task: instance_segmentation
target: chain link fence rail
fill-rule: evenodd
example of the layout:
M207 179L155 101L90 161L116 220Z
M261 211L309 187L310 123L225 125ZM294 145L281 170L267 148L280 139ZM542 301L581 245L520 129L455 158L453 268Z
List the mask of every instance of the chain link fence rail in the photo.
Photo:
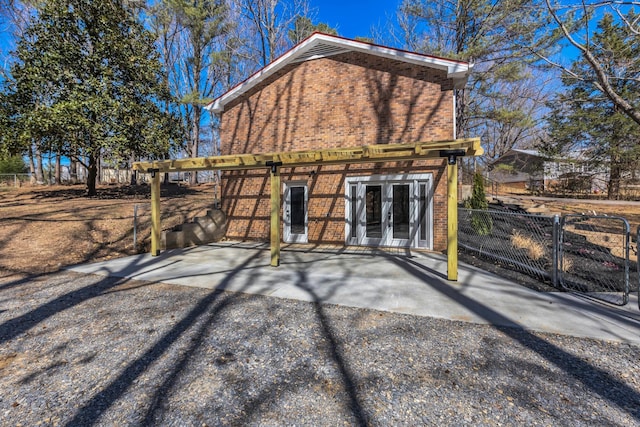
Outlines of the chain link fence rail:
M561 218L516 212L506 212L494 210L478 210L459 208L458 246L480 257L499 262L508 268L520 271L534 277L547 280L560 289L578 292L613 304L624 305L629 301L630 283L630 228L626 219L620 217L567 215ZM637 283L640 290L640 277Z

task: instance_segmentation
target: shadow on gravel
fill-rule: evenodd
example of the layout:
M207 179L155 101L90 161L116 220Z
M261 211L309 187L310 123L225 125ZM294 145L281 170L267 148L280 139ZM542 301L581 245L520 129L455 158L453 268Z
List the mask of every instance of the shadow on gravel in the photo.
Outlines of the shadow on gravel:
M0 344L8 341L26 332L51 316L78 305L85 301L89 300L96 297L128 280L127 278L106 276L94 284L64 294L24 314L6 321L0 325ZM27 277L5 284L0 287L0 291L27 283L40 276L27 276ZM133 263L126 268L142 268L149 265L153 265L156 261L156 259L141 263Z
M0 343L4 343L26 332L45 320L55 314L71 308L85 301L98 296L103 292L118 285L127 279L106 277L98 282L84 288L78 289L60 296L20 316L8 320L0 325ZM5 289L34 280L30 277L5 285Z
M141 425L154 425L155 418L162 405L163 399L170 394L171 389L181 373L185 368L191 356L200 345L208 329L222 310L234 300L234 294L221 294L238 273L249 266L258 257L256 253L226 275L225 279L203 299L178 323L140 357L128 365L110 384L95 395L84 405L80 408L73 418L65 424L69 426L90 425L96 424L98 416L114 404L140 376L152 364L168 351L184 333L196 323L200 322L197 332L188 348L176 361L171 372L165 377L150 400L150 406Z
M67 426L96 424L99 415L114 405L153 363L158 360L189 332L190 340L185 349L180 351L180 356L172 362L171 369L158 383L141 420L141 425L155 425L163 419L164 403L175 389L193 356L206 341L207 336L215 326L218 317L235 302L237 293L223 293L240 272L252 272L247 276L243 276L244 287L248 287L256 281L261 273L253 264L261 252L256 252L235 268L227 272L223 280L191 309L186 316L142 355L125 367L110 384L100 391L81 407L72 419L67 422ZM318 351L324 352L339 374L339 386L345 391L346 401L337 403L350 415L352 423L362 426L369 425L368 417L357 392L355 376L350 369L337 337L324 310L323 300L331 296L349 275L349 268L345 265L340 280L331 288L323 285L321 297L309 284L307 272L312 266L301 261L296 272L296 285L310 295L322 337L316 344ZM314 380L315 372L303 362L283 367L284 375L267 380L259 385L260 392L256 395L243 394L244 398L234 402L239 408L227 421L240 425L252 420L259 421L262 413L281 398L283 392L309 387ZM242 387L237 384L232 387Z
M329 318L325 313L322 302L324 301L314 290L309 283L306 271L298 271L298 277L296 286L304 290L312 297L316 315L325 337L329 343L330 356L337 367L343 380L343 385L349 398L349 408L352 412L358 426L363 426L370 425L370 421L358 396L355 380L357 376L352 373L348 364L346 358L332 329ZM336 287L330 290L325 298L335 293ZM348 277L344 277L345 282Z
M255 264L261 254L257 250L235 267L225 271L224 278L189 310L185 316L121 370L113 373L112 380L88 399L65 425L69 426L98 424L102 414L123 398L149 368L178 346L181 340L190 340L180 348L178 356L172 360L170 370L155 379L153 391L140 411L140 425L156 425L162 422L168 399L175 390L180 388L180 379L187 373L190 361L206 342L208 334L215 333L216 323L224 311L238 301L237 293L223 293L235 280L243 279L241 290L247 289L257 281L262 270ZM495 327L511 339L553 364L590 390L634 417L640 420L640 393L601 369L521 328L514 322L491 308L466 296L447 283L443 275L407 257L378 254L427 285L492 323L515 327ZM367 408L361 390L363 374L354 370L348 359L347 350L332 325L324 302L335 296L360 267L345 261L338 264L335 276L320 283L311 283L310 275L317 260L307 261L291 251L293 262L288 263L292 273L291 281L309 296L320 333L315 346L336 369L344 397L337 402L351 418L348 422L364 426L375 422L373 412L376 408ZM243 398L235 403L239 409L226 420L239 425L253 421L259 422L263 413L281 398L282 393L306 387L313 383L313 371L302 361L278 368L283 374L260 383L258 394L242 393ZM23 315L0 324L0 344L24 333L49 317L113 290L128 279L106 277L91 285L67 293ZM166 257L162 256L150 259L140 258L122 269L129 270L152 266ZM226 353L211 362L222 364L236 356ZM21 283L34 279L30 277L17 281ZM255 330L251 333L269 333ZM18 286L10 283L2 286ZM228 387L239 387L236 383Z
M21 285L26 284L36 279L43 274L36 274L34 275L25 275L24 277L14 280L8 282L0 285L0 291L7 290ZM17 273L13 272L9 272L3 277L9 277Z
M492 323L496 322L503 325L514 324L514 327L504 327L494 326L503 333L557 366L592 391L634 417L640 420L640 393L606 372L573 355L516 325L509 319L485 305L479 303L426 273L423 266L406 258L389 256L388 259L429 286L446 296L457 301L471 311Z

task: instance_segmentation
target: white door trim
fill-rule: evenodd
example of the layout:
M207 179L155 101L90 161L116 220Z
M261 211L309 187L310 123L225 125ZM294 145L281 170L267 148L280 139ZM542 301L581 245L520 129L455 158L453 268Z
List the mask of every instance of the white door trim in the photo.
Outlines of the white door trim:
M345 244L350 245L375 246L394 246L433 249L433 173L419 173L417 174L400 174L357 176L353 176L345 178ZM392 221L393 184L409 184L410 200L409 214L410 218L409 239L393 239L391 221ZM383 233L380 239L366 238L366 185L382 185L382 207ZM420 217L421 185L426 189L423 195L426 202L424 220L421 225Z
M283 241L286 243L308 243L308 188L307 181L288 181L284 183L284 192L283 215ZM303 205L304 215L304 234L292 233L291 228L291 187L304 187Z

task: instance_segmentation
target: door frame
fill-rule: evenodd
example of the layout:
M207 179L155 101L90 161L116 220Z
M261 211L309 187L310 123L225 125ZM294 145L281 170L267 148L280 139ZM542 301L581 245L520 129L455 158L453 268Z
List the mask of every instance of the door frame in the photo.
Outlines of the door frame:
M288 243L308 243L308 186L307 181L287 181L283 183L284 187L283 210L283 242ZM304 187L304 234L291 234L290 210L291 212L291 187Z
M433 173L416 173L414 174L399 174L358 176L346 177L345 182L345 245L406 247L433 249ZM409 239L393 239L392 230L389 223L392 209L393 184L409 184L410 198L410 216ZM382 202L383 236L379 239L366 238L366 185L382 185ZM421 186L425 188L424 195L426 204L423 224L420 223L420 216ZM352 218L355 214L356 223L352 225Z

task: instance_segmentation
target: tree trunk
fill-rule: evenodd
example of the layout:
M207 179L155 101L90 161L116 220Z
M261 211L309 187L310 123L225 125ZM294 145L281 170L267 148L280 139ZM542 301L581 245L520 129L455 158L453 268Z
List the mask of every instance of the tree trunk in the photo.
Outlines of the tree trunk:
M42 155L39 149L37 147L35 152L36 158L36 181L39 185L44 183L44 171L43 164Z
M61 183L61 155L57 152L55 155L55 172L54 181L56 185L60 185Z
M72 158L70 159L69 172L69 180L71 184L76 184L77 182L77 162Z
M610 168L610 173L608 185L608 191L607 198L611 200L618 200L620 196L620 183L622 168L620 162L612 160Z
M198 157L200 129L200 125L201 111L200 106L194 105L193 117L192 128L192 140L191 157L193 158ZM197 171L192 171L190 178L190 184L197 184Z
M28 156L29 160L30 182L32 185L36 183L37 180L36 175L36 167L34 159L33 147L29 144Z
M135 185L137 184L137 171L133 169L133 164L135 161L135 155L132 154L130 158L130 172L131 170L130 179L130 185L134 186Z
M89 165L87 179L87 196L91 197L97 195L96 188L96 184L98 168L98 155L94 153L89 155Z

